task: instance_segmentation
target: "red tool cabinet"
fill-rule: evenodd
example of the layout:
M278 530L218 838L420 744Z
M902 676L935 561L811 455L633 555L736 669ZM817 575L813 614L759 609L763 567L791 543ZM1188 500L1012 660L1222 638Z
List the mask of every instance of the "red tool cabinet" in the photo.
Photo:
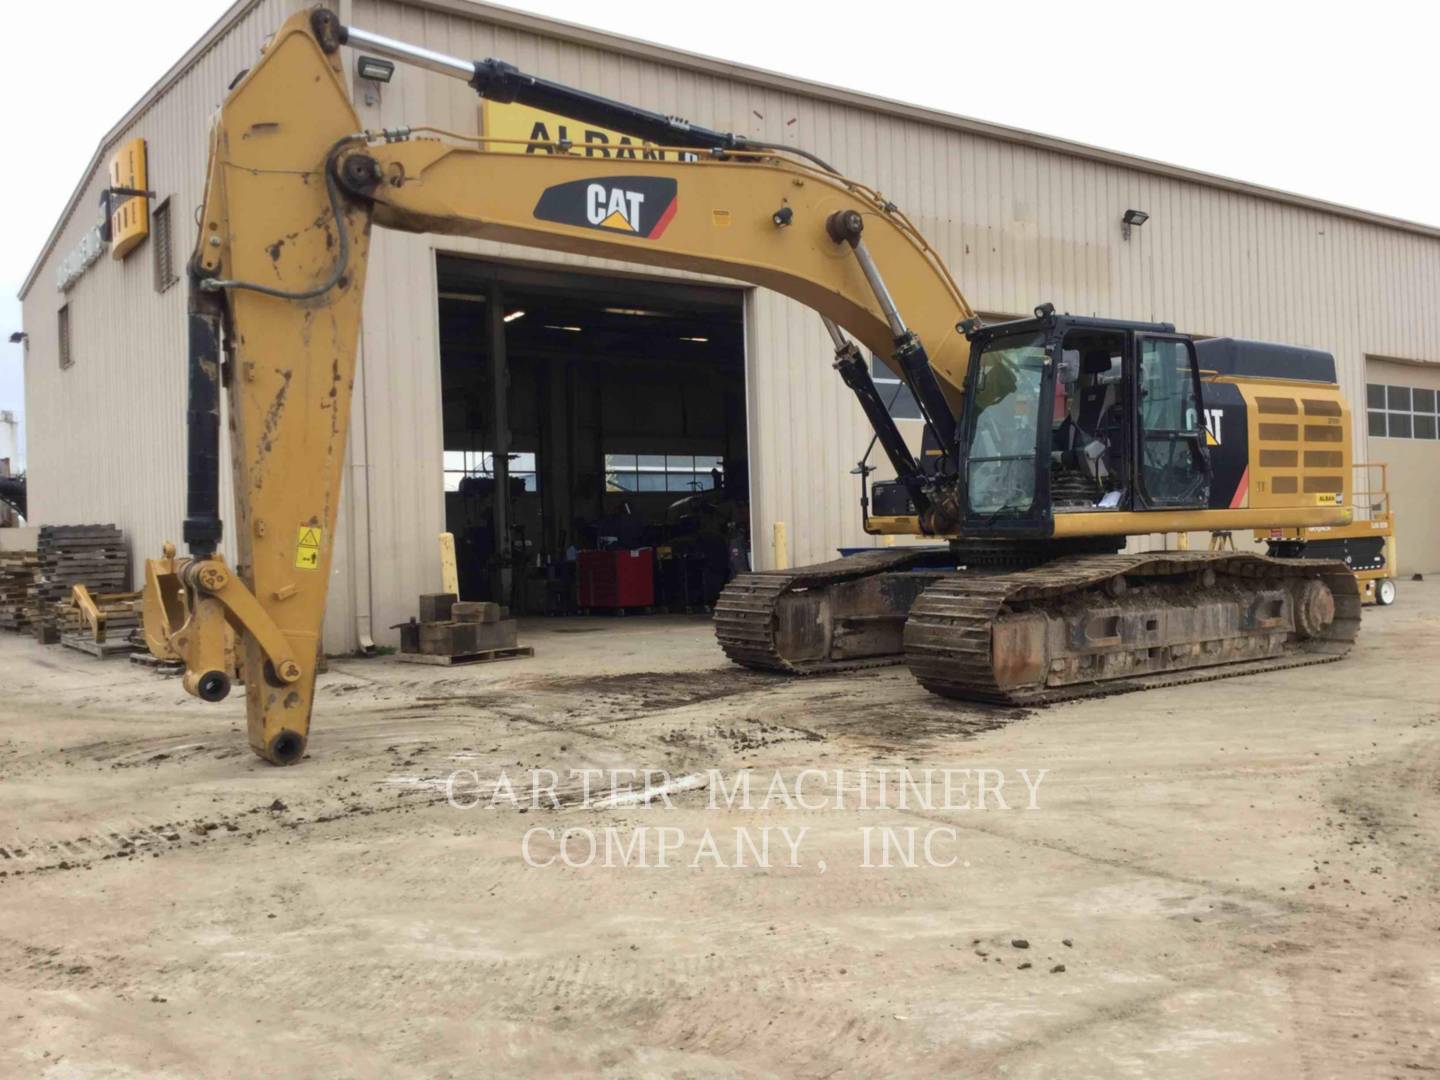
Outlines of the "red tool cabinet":
M582 608L615 608L648 607L654 604L654 554L651 548L583 551L578 553L578 605Z

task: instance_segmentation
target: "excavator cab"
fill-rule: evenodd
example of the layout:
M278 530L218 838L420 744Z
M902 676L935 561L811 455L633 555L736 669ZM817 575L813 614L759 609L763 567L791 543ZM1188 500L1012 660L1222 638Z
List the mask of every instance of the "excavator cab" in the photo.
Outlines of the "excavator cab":
M959 463L964 486L963 532L1015 537L1052 536L1056 515L1204 508L1208 504L1210 469L1205 447L1201 383L1194 344L1167 325L1055 315L1046 305L1032 319L998 324L971 332L972 349L959 432Z

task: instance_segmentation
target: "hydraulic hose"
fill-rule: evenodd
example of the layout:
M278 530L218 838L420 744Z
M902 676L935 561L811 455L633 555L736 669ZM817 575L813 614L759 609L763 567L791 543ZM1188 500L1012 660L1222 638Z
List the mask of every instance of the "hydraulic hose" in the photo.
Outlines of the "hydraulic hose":
M199 287L205 291L220 291L226 289L251 291L281 299L296 301L312 299L328 292L338 284L348 266L349 240L342 213L340 191L334 173L334 163L341 149L353 142L367 140L365 133L353 133L338 140L327 153L323 169L326 189L338 236L338 249L334 268L326 280L320 284L306 290L290 291L259 283L228 279L204 278L199 281Z

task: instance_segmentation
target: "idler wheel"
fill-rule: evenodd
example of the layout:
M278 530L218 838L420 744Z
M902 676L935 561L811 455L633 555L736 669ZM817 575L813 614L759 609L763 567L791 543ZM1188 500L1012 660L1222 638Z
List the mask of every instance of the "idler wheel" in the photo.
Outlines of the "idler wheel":
M1333 623L1336 612L1334 595L1329 587L1321 580L1309 579L1298 588L1295 595L1295 618L1297 630L1303 638L1318 638Z

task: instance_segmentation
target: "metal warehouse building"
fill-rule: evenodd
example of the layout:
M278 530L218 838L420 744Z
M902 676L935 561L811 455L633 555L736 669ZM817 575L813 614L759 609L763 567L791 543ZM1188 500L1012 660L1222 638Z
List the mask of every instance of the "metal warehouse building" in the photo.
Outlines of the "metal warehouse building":
M462 576L479 583L509 554L512 597L523 610L550 611L565 556L603 536L644 544L688 494L700 526L772 566L772 526L786 523L791 563L830 558L837 547L875 544L861 529L854 467L871 436L859 408L830 367L831 345L815 313L766 289L463 239L375 232L325 636L331 652L386 640L438 581L437 534L449 528L461 542ZM1023 315L1044 300L1071 312L1172 322L1189 334L1277 340L1331 351L1354 411L1356 459L1389 462L1403 572L1440 569L1440 505L1429 489L1440 469L1440 230L461 0L339 0L342 21L459 57L501 57L527 71L709 126L810 150L899 203L936 245L974 307L988 319ZM185 482L185 287L178 280L194 239L210 118L234 78L251 64L267 35L301 5L292 0L241 0L110 130L23 286L31 523L116 522L128 532L136 562L180 534ZM463 84L403 67L387 85L360 78L348 51L345 64L361 120L370 128L427 122L462 132L493 124L524 132L564 118L487 112ZM156 192L147 237L127 253L87 250L101 192L134 149L144 149L146 184ZM507 371L512 481L502 489L491 478L493 388ZM568 134L604 153L606 132ZM678 587L707 589L704 564ZM1121 227L1130 209L1149 214L1142 227ZM896 415L914 414L902 395Z

